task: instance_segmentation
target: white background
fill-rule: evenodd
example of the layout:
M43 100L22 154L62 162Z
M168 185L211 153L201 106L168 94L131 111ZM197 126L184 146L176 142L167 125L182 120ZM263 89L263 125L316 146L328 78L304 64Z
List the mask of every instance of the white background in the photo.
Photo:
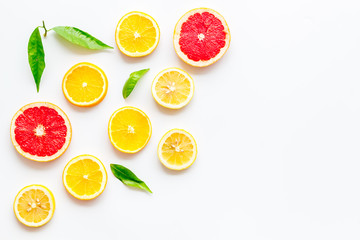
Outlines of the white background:
M1 47L0 61L1 79L0 150L1 156L0 239L243 239L247 240L360 239L360 93L359 71L360 57L360 4L358 0L253 0L227 1L223 0L141 1L94 1L90 0L36 1L0 1ZM60 158L50 163L36 163L21 157L12 146L9 135L10 120L19 107L34 101L48 101L57 104L69 115L73 128L73 139L67 152ZM229 50L221 60L210 67L199 69L186 65L176 56L172 44L172 36L175 23L186 11L199 6L214 8L226 18L233 38ZM27 41L35 26L40 25L43 19L49 28L59 25L77 26L116 48L105 51L90 51L71 45L50 32L44 43L47 64L42 79L40 93L36 93L36 89L27 60ZM155 18L161 28L161 40L156 50L148 57L137 59L124 57L115 46L114 33L117 22L126 13L135 10L144 11ZM107 123L112 112L125 105L137 106L147 113L153 123L153 135L145 149L134 155L123 154L114 149L108 140ZM68 194L62 185L61 176L64 166L71 158L84 153L92 154L103 160L109 174L108 184L103 194L95 200L86 202L77 200ZM73 106L65 99L61 90L62 77L71 66L82 61L92 62L104 70L109 80L109 91L103 102L97 106L86 109ZM44 184L53 191L57 204L54 218L46 225L37 229L26 228L16 220L12 208L13 200L20 188L33 183ZM158 106L152 97L150 86L155 75L164 68L175 66L188 71L195 81L195 95L189 105L180 111L170 111ZM175 127L189 130L197 140L199 153L194 165L182 172L170 172L160 164L156 152L158 141L167 130ZM128 166L153 189L154 195L125 186L112 175L109 168L110 162ZM152 68L125 102L121 94L123 84L131 72L148 67Z

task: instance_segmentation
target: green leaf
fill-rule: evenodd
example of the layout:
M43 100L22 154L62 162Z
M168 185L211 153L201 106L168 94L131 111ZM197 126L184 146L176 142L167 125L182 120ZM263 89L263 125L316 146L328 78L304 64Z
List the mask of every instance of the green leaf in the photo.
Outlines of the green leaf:
M65 39L74 44L90 49L100 50L101 49L113 49L113 47L109 46L91 35L90 34L79 29L74 27L66 26L58 26L51 29L55 31L55 32Z
M39 29L39 27L37 27L32 33L29 39L28 46L28 59L31 70L36 84L37 90L38 93L39 91L41 77L45 68L45 56L41 37Z
M121 165L117 164L110 164L111 170L115 177L117 178L126 185L142 189L151 193L153 193L152 192L146 184L135 175L132 171L125 167Z
M123 87L123 96L125 100L131 93L135 87L137 83L150 69L148 67L147 69L143 69L138 71L136 71L130 74L130 76L126 82L125 83Z

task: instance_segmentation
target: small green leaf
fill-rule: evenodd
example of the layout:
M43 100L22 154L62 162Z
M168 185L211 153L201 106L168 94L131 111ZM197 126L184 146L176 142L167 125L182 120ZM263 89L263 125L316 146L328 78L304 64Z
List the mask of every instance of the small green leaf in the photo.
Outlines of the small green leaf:
M79 29L74 27L66 26L58 26L51 29L55 31L55 32L65 39L74 44L90 49L100 50L101 49L113 49L113 47L109 46L91 35L90 34Z
M117 164L110 164L111 170L115 177L117 178L126 185L142 189L152 193L152 192L146 184L135 175L132 171L125 167L121 165Z
M39 27L37 27L32 33L29 39L28 46L28 61L35 81L37 89L37 92L39 92L40 83L42 74L45 68L45 56L41 37L39 29Z
M125 83L123 87L123 96L125 100L131 93L135 87L137 83L150 69L148 67L147 69L143 69L138 71L136 71L130 74L130 76L126 82Z

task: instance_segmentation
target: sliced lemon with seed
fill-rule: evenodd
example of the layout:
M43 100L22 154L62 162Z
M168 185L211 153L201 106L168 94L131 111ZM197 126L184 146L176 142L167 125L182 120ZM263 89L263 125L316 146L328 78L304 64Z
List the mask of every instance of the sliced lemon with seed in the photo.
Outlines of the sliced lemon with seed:
M182 170L187 168L191 166L194 162L196 158L197 154L197 146L195 140L191 134L184 130L180 129L172 129L165 134L161 139L158 146L158 156L162 164L166 167L173 170Z
M23 224L30 227L38 227L42 226L50 221L54 214L55 208L55 201L54 197L52 193L49 189L44 186L35 184L27 186L20 190L18 194L16 195L13 208L16 218Z
M177 68L169 68L160 72L154 79L152 85L152 94L157 103L164 107L172 109L179 109L185 106L189 103L192 98L194 94L194 84L193 80L189 74L182 70Z
M159 42L160 36L160 30L158 25L156 21L149 15L142 12L134 11L128 13L121 18L116 28L115 37L116 43L120 51L126 55L132 57L140 57L145 56L149 54L154 51L157 46Z
M76 157L69 161L65 167L63 173L63 183L67 191L73 196L78 199L83 200L90 200L95 198L99 196L104 190L106 186L107 180L107 173L105 168L101 161L97 158L91 155L85 154Z
M83 62L75 65L68 70L63 79L62 88L64 95L68 101L77 106L86 107L94 106L102 101L106 95L108 87L108 81L106 76L103 70L94 64Z
M115 148L122 152L129 153L135 153L139 151L145 147L149 140L151 136L152 132L152 128L150 120L146 114L138 108L127 106L128 107L123 107L114 112L110 118L108 128L108 132L110 141Z

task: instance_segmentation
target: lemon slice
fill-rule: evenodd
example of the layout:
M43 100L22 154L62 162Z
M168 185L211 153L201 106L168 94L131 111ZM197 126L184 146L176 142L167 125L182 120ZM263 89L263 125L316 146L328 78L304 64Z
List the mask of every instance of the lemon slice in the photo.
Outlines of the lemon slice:
M68 101L77 106L86 107L94 106L102 101L106 95L108 87L108 81L106 76L102 69L95 65L87 62L83 62L75 65L68 70L63 79L62 88L64 95Z
M152 86L152 94L157 103L164 107L172 109L177 109L181 108L185 106L189 103L193 96L194 92L194 85L193 80L188 73L180 69L176 68L169 68L162 71L157 75L153 81Z
M197 154L197 146L195 140L192 135L184 130L180 129L172 129L165 134L160 141L158 147L158 156L162 164L166 167L173 170L182 170L187 168L191 166L194 162L196 158Z
M108 127L108 132L110 140L114 147L120 151L127 153L135 153L139 151L145 147L149 140L151 136L152 132L152 128L151 123L148 117L144 112L137 108L128 106L119 109L113 113L110 119Z
M35 184L27 186L20 190L18 194L16 195L13 208L16 218L22 223L27 226L32 227L39 227L49 222L54 215L55 207L55 201L54 197L52 193L49 189L44 186Z
M128 13L121 18L116 28L115 37L116 43L120 51L126 55L132 57L138 57L145 56L149 54L154 51L157 46L159 42L160 36L160 30L158 25L154 19L149 15L145 13L141 12L135 11Z
M104 190L106 186L107 180L107 173L104 166L100 160L94 156L85 154L76 157L69 161L65 167L63 173L63 183L67 191L73 196L78 199L83 200L90 200L95 198L99 196Z

